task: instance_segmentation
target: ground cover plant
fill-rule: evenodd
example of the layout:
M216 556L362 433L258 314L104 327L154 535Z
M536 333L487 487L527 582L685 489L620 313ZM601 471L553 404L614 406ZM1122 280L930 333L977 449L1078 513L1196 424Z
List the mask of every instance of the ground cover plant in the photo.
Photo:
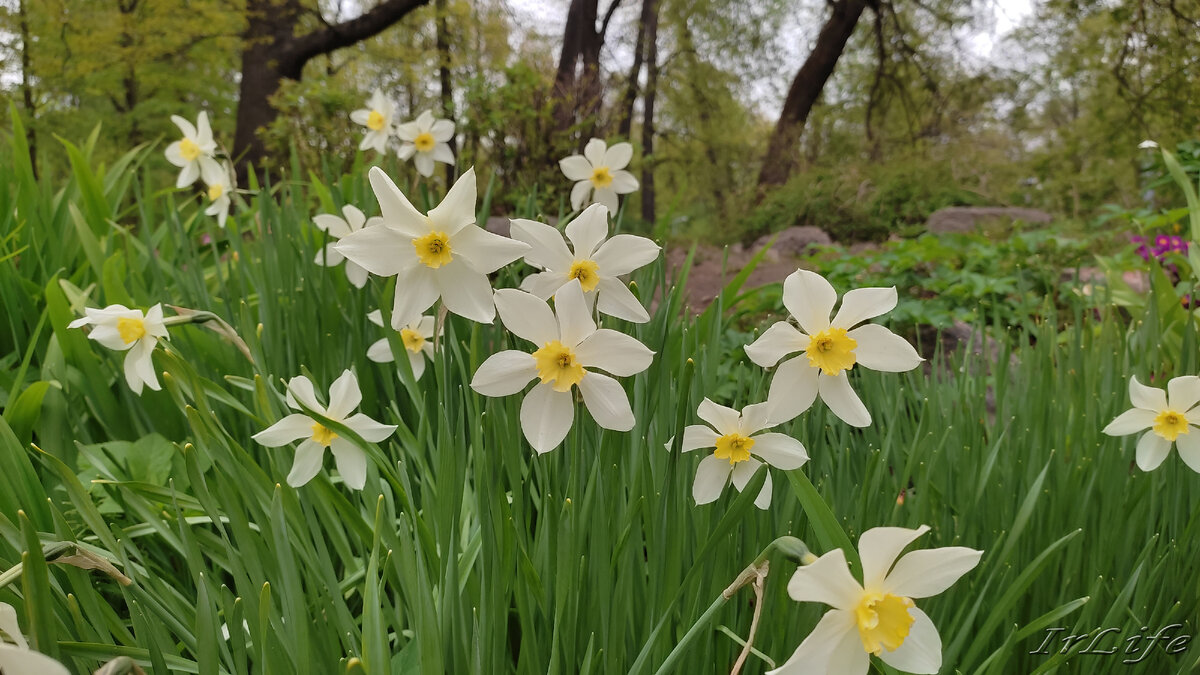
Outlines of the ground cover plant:
M854 280L797 270L775 295L745 289L746 268L699 317L681 310L687 272L668 280L656 243L627 231L602 202L627 194L622 143L589 145L584 157L563 159L563 181L584 185L559 228L534 209L516 214L509 239L478 228L490 213L487 167L466 167L447 185L420 179L441 156L438 121L426 120L398 134L415 166L387 162L346 175L303 175L236 188L199 121L174 144L138 147L107 167L92 160L95 135L81 146L60 142L73 170L66 183L35 179L18 121L10 161L0 164L0 292L5 316L0 342L0 669L16 672L360 673L1059 672L1189 672L1200 660L1192 640L1200 611L1194 544L1200 520L1195 320L1174 284L1158 282L1141 305L1044 303L1038 315L1012 325L1011 307L985 307L973 319L1019 335L989 359L959 354L927 365L889 326L891 308L924 300L863 264ZM143 166L168 161L205 185L179 189L143 180ZM773 299L772 315L748 335L732 325L742 303L759 312ZM381 142L374 101L362 116L364 146ZM1193 240L1200 239L1200 207L1186 175Z

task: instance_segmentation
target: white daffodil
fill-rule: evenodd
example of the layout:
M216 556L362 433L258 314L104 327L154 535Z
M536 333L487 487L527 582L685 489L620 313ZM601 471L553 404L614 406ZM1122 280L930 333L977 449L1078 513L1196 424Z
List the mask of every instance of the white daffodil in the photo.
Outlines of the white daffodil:
M117 304L101 309L85 308L86 316L70 323L68 328L78 328L88 324L93 327L87 336L109 349L128 352L124 362L124 372L128 385L135 394L141 395L144 384L154 390L161 390L152 362L152 354L158 339L167 339L169 335L164 321L161 304L156 304L145 313Z
M501 289L495 293L495 305L506 328L515 335L539 346L531 353L515 350L502 351L489 357L474 374L471 387L480 394L494 397L511 395L522 391L531 379L541 379L523 400L519 417L525 437L538 453L550 452L564 440L573 422L575 400L571 390L576 385L590 414L602 428L625 432L633 428L635 419L625 392L616 380L593 369L599 368L615 376L629 376L649 368L654 353L634 338L610 329L598 329L588 311L580 284L574 281L557 291L553 313L545 301L525 292L513 289Z
M455 126L452 121L444 119L435 119L431 111L424 111L414 120L397 126L396 134L402 143L397 153L401 160L412 158L419 174L426 177L432 176L435 162L440 162L451 165L455 164L455 158L448 144L455 132Z
M881 527L868 530L858 539L864 579L861 584L852 576L841 548L832 550L810 564L797 569L788 585L789 595L798 602L819 602L832 606L787 662L767 675L799 675L811 673L835 673L839 675L862 675L868 672L870 653L879 657L892 668L911 673L932 674L940 671L942 660L940 635L928 616L914 605L913 600L940 594L977 565L983 552L959 546L915 551L899 557L900 552L930 528L926 525L916 529Z
M757 433L773 425L769 422L769 405L765 403L748 405L741 412L715 403L705 397L697 411L698 416L712 426L690 425L685 428L682 443L682 452L705 448L715 448L714 452L700 461L693 486L693 497L698 505L714 502L731 480L740 493L763 462L780 469L789 470L798 468L807 461L808 456L801 442L782 433ZM772 493L772 478L769 474L754 504L764 510L769 506Z
M901 372L913 369L923 360L906 341L880 325L859 323L890 311L897 303L896 287L851 289L844 297L836 316L829 320L837 299L835 289L821 275L805 270L798 270L784 280L783 303L800 326L800 330L784 320L776 323L744 350L753 362L768 368L793 352L803 352L803 356L790 359L780 365L772 380L768 401L773 407L772 417L777 423L793 418L808 409L819 395L834 414L851 426L864 427L871 423L871 415L850 386L847 372L856 365L884 372Z
M352 205L345 205L342 210L343 218L330 214L321 214L314 216L313 221L316 226L335 240L339 240L366 227L371 227L383 222L383 218L377 217L367 218L361 210ZM345 258L335 247L336 241L325 245L313 261L319 265L330 267L340 264ZM365 286L368 276L367 270L352 261L346 261L345 272L348 279L355 287L360 288Z
M424 371L426 359L433 360L433 341L436 329L434 316L422 316L398 329L415 379L420 379ZM379 363L387 363L395 360L389 341L385 338L375 342L368 348L367 357L372 361ZM381 310L376 310L368 313L368 319L377 326L384 327Z
M361 490L366 482L367 456L361 449L320 422L303 413L295 413L288 416L252 437L259 443L267 447L279 447L303 438L297 449L293 466L287 478L287 483L295 488L306 484L320 471L326 447L331 450L344 483L352 489ZM362 397L355 375L347 369L330 387L328 407L322 406L316 398L313 384L307 377L297 376L288 381L286 399L289 406L297 410L307 409L350 428L367 442L378 443L392 434L397 427L380 423L362 413L350 414L360 403Z
M527 277L520 287L542 299L547 299L573 279L579 280L590 308L596 302L601 313L638 323L649 322L649 315L638 300L619 277L645 265L657 258L660 248L649 239L623 233L608 239L608 209L600 204L594 204L586 209L564 228L574 250L568 248L561 233L554 227L531 220L515 219L511 221L511 238L530 244L530 251L525 254L526 262L545 271Z
M170 163L182 169L177 179L176 188L182 188L192 184L199 178L204 170L215 173L220 171L220 166L213 157L217 147L212 134L206 112L202 111L199 115L196 125L181 117L172 115L171 120L183 132L183 138L170 144L165 151L165 155Z
M1103 429L1103 433L1113 436L1129 435L1149 429L1139 440L1136 447L1136 464L1144 471L1154 470L1166 459L1173 442L1177 447L1181 458L1193 471L1200 472L1200 420L1200 376L1183 376L1171 379L1167 384L1167 391L1140 384L1135 377L1131 378L1129 389L1134 408L1121 414Z
M393 131L393 121L395 114L395 105L379 89L375 89L367 104L367 108L356 110L349 114L352 121L367 128L367 132L359 146L359 150L372 149L381 154L386 153L388 141Z
M27 642L20 631L17 614L14 608L6 603L0 603L0 673L7 675L69 675L69 671L59 662L45 655L30 649Z
M392 322L404 326L417 318L440 297L448 311L480 323L490 323L496 314L488 274L517 259L530 248L527 244L486 231L475 224L476 176L471 168L455 182L441 203L426 215L419 213L381 169L373 167L368 175L382 211L382 226L364 228L345 236L334 248L351 261L379 276L398 276Z
M236 181L233 168L228 162L216 163L202 165L202 179L206 185L206 195L210 203L205 212L206 215L217 215L219 227L224 228L226 223L231 204L231 196L236 187Z
M630 172L624 170L631 160L633 151L632 146L626 142L618 143L609 148L603 140L594 138L585 145L584 155L573 155L560 160L560 168L568 179L576 181L571 193L572 208L577 211L590 202L602 203L611 213L616 214L618 210L618 195L632 193L638 189L639 183Z

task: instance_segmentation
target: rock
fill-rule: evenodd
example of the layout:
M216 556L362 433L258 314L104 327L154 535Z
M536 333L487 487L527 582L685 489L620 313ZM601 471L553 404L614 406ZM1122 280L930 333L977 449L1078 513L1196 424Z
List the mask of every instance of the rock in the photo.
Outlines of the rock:
M823 230L814 226L794 226L780 232L772 248L768 253L768 257L778 260L783 257L799 257L805 254L809 248L815 245L829 245L833 243L831 237ZM756 240L751 248L755 251L759 250L767 244L775 234L767 234Z
M493 216L488 218L485 224L485 229L492 233L501 235L506 237L510 235L510 219L506 217Z
M1006 225L1018 221L1036 224L1050 223L1054 219L1050 214L1037 209L1013 207L947 207L936 211L930 216L926 224L927 231L933 233L971 232L987 224L1001 223Z

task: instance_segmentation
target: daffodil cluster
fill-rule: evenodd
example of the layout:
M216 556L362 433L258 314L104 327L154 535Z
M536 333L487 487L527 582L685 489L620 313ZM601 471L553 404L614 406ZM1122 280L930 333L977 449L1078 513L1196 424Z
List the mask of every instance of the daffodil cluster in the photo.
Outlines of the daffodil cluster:
M205 185L204 195L208 203L205 214L217 217L219 226L224 229L231 205L231 196L236 189L236 175L226 155L219 153L206 112L201 111L195 124L181 117L172 115L171 120L182 131L183 137L169 145L164 152L168 161L181 169L176 184L176 188L184 188L194 184L199 178Z
M367 129L358 149L362 150L370 149L380 154L386 154L390 143L393 138L399 141L397 156L402 160L412 160L419 174L426 177L431 177L437 162L453 166L455 159L449 144L455 134L455 123L449 120L435 118L431 111L423 111L412 121L397 123L395 104L383 94L381 90L375 89L365 108L353 111L350 115L351 120Z

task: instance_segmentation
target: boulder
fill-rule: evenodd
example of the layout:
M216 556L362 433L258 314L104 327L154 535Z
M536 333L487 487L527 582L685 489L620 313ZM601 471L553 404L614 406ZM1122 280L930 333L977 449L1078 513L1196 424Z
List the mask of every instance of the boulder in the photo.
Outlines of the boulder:
M970 232L989 224L1009 224L1019 221L1034 224L1043 224L1051 222L1054 218L1049 214L1038 209L1014 207L948 207L935 211L928 219L926 225L927 230L932 233Z
M813 245L829 245L833 243L831 237L823 230L814 226L792 226L780 232L768 256L773 261L785 257L799 257L805 254ZM768 243L775 234L769 234L761 237L752 244L751 250L758 251Z

